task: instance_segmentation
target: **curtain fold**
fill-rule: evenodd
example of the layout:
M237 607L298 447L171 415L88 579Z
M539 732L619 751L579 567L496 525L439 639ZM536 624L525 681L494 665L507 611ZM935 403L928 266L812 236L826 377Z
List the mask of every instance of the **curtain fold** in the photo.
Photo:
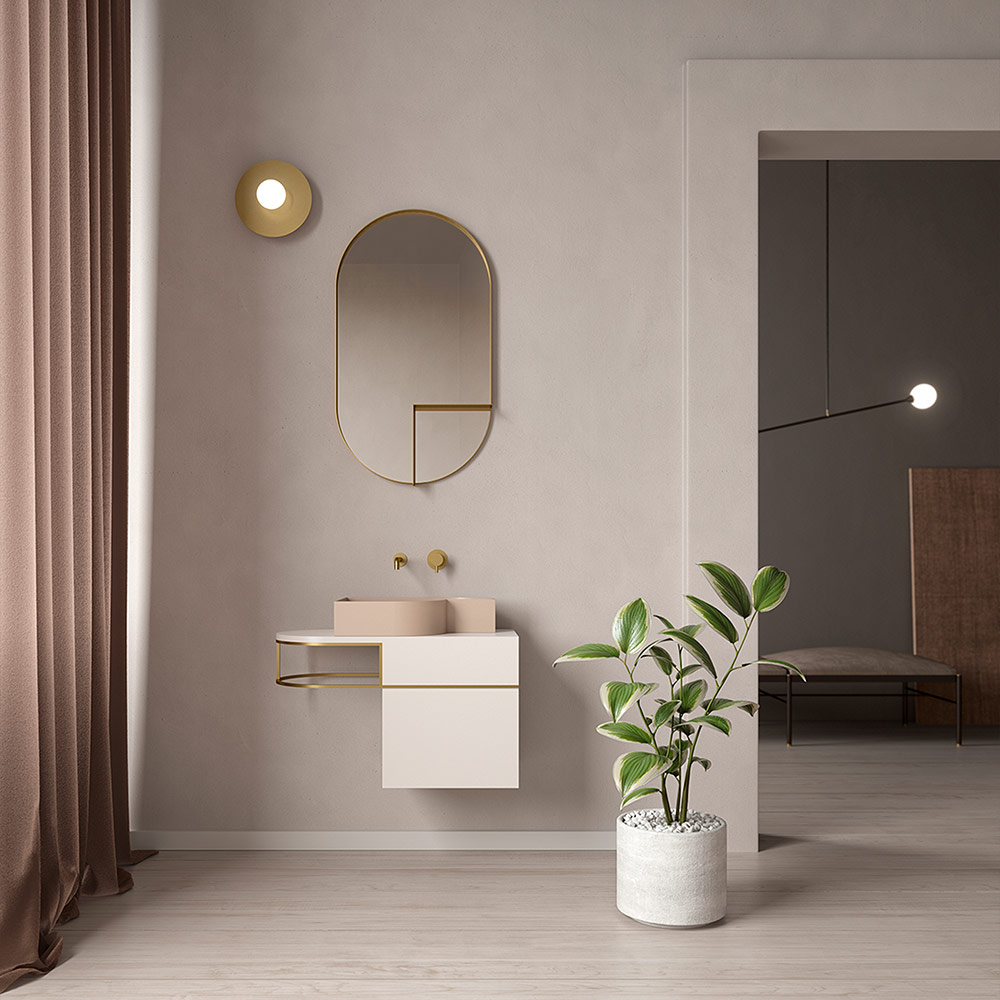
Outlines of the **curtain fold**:
M128 387L129 33L127 0L0 0L0 992L23 976L45 972L57 962L62 945L56 926L77 913L80 894L109 895L131 888L131 877L119 867L141 859L129 847L125 721L125 575Z

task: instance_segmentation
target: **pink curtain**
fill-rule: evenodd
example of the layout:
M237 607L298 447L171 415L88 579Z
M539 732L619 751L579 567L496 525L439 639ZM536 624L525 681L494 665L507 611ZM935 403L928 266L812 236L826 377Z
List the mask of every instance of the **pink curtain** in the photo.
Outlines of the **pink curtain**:
M25 975L45 972L57 962L62 943L56 925L76 915L79 896L115 894L131 887L131 877L118 866L138 860L129 847L125 726L124 597L127 424L129 126L128 0L0 0L0 991Z

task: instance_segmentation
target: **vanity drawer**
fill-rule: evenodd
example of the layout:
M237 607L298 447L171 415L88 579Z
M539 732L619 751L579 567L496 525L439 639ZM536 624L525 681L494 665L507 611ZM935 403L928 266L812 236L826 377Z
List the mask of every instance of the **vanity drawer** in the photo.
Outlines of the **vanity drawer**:
M382 788L517 788L519 775L518 693L516 688L398 688L382 690Z
M479 634L449 634L428 636L386 637L383 643L382 687L439 685L448 686L506 686L518 684L518 635L510 631Z

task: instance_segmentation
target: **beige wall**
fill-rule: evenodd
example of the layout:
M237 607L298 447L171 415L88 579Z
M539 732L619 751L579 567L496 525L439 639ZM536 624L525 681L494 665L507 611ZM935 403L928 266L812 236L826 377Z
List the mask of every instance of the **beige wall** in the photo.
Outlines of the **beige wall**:
M682 65L689 58L995 57L1000 11L995 2L672 2L359 2L148 0L136 3L137 21L158 17L161 65L159 151L150 170L159 187L154 330L156 363L148 641L134 651L135 684L146 696L134 708L134 828L146 830L605 830L618 804L608 771L618 748L592 732L601 715L595 692L608 666L548 667L553 657L575 642L606 637L609 614L639 593L668 615L679 613L681 522L680 444ZM387 483L354 461L337 434L332 401L333 281L340 253L360 225L403 206L428 208L457 218L478 236L495 267L497 300L496 417L482 454L458 476L419 490ZM499 624L522 634L521 788L515 791L415 792L380 789L378 692L301 692L276 688L271 676L274 630L328 622L337 595L394 593L495 595ZM315 190L313 216L299 232L283 240L260 239L241 226L232 204L234 184L248 164L274 156L303 168ZM736 767L708 773L699 804L725 812L728 792L756 778ZM453 564L437 578L423 560L433 546L447 549ZM755 739L750 720L736 720L737 749ZM401 548L412 562L396 575L390 559Z

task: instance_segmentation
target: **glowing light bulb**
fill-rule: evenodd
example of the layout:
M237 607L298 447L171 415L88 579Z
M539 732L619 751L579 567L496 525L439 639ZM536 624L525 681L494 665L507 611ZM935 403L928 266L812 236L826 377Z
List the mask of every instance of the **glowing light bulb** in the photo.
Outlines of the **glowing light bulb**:
M256 198L260 205L266 209L273 210L280 208L286 202L286 190L283 184L277 180L272 178L263 180L256 188Z
M920 409L927 409L935 404L937 397L937 390L931 385L924 382L913 387L910 392L912 398L911 402L914 407Z

